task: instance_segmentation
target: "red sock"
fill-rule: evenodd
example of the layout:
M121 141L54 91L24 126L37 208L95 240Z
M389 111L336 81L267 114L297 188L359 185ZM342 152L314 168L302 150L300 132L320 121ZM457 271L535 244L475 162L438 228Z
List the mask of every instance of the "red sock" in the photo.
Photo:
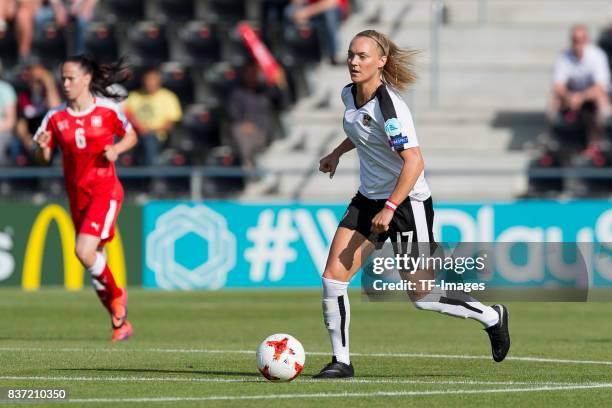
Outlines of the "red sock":
M110 308L111 301L116 298L123 294L123 290L117 286L111 271L107 264L106 264L103 271L100 275L96 277L94 275L93 279L99 283L100 285L93 284L96 289L96 292L102 304L106 307L110 314L111 311Z

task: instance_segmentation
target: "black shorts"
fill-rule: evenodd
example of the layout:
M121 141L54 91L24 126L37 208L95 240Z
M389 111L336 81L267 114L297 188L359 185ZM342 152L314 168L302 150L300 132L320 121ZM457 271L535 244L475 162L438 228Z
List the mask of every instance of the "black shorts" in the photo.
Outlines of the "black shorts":
M384 206L386 199L370 199L358 192L351 201L338 227L344 227L358 232L375 244L382 244L388 237L393 242L425 242L434 243L433 228L434 211L431 197L424 201L419 201L408 198L399 204L389 225L389 230L381 234L376 234L371 232L372 219Z

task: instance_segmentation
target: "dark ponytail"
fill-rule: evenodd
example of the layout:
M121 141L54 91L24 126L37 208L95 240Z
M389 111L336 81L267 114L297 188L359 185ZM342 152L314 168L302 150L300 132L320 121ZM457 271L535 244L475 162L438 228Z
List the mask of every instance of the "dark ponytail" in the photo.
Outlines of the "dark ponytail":
M126 57L121 57L118 61L106 64L99 64L90 55L75 55L66 59L63 64L70 62L79 64L83 71L91 75L92 78L89 89L92 94L118 101L125 96L113 90L111 85L124 83L130 79L132 75L130 68L126 63Z

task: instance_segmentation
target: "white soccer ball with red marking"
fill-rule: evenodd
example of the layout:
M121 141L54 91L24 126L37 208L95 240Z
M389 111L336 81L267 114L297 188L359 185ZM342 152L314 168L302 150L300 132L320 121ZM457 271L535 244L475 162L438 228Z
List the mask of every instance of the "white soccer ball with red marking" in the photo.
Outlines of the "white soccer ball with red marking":
M273 334L265 339L259 346L256 353L258 369L264 377L270 381L277 382L286 382L294 380L301 372L305 363L305 353L302 344L292 336L287 334Z

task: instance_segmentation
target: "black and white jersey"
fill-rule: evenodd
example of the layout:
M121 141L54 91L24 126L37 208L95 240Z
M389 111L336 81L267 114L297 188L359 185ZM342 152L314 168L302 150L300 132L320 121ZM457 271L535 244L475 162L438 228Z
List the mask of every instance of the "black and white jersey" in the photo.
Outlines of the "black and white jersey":
M404 101L396 90L389 85L383 84L376 90L375 97L359 108L356 103L356 88L353 84L349 84L342 90L342 97L345 107L343 123L344 130L347 136L356 146L360 163L360 183L359 192L370 199L386 199L393 191L402 168L403 160L397 152L419 145L410 111ZM409 195L413 200L424 201L430 197L431 193L422 171Z

